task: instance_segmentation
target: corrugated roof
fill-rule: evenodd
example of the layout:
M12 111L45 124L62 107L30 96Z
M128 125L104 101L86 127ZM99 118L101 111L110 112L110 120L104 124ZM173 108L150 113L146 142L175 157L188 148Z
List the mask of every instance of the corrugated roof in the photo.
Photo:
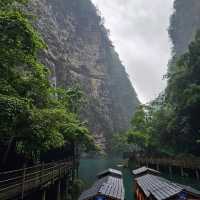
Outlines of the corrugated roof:
M179 186L163 178L156 176L148 174L149 175L145 175L138 178L136 178L137 183L141 188L147 197L148 197L151 195L152 195L158 200L164 200L177 194L181 192L183 189Z
M108 173L115 174L121 176L122 176L122 172L118 170L110 168L106 170L102 172L101 171L98 175L97 173L97 177L101 176Z
M187 188L186 185L184 188L182 185L174 183L168 180L158 176L148 174L146 175L145 175L135 179L137 182L137 183L141 188L147 197L148 197L151 195L152 195L158 200L164 200L174 196L178 194L183 191L185 191L190 192L194 194L198 195L198 191L190 187ZM190 191L189 190L190 188Z
M176 184L178 185L188 192L195 195L200 197L200 191L195 189L190 186L183 185L181 184Z
M144 167L139 168L132 171L133 175L139 175L139 174L147 172L147 171L159 174L161 172L158 171L144 166Z
M84 192L83 192L79 198L79 200L86 200L93 197L97 195L101 195L113 198L115 199L124 200L124 190L123 181L121 178L117 178L112 176L107 176L103 178L96 181L92 187Z

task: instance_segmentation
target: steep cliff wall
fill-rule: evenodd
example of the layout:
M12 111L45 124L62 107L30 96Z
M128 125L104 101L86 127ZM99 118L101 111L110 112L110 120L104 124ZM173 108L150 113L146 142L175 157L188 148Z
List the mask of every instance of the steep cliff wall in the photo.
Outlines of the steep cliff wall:
M123 66L108 37L107 32L101 21L101 17L98 16L97 11L93 4L88 0L32 0L32 5L28 8L37 16L36 25L39 31L48 45L48 50L41 54L41 59L44 64L49 67L52 73L52 79L55 85L65 87L79 82L88 97L88 103L87 107L82 114L83 118L88 120L90 129L95 135L97 142L105 146L109 138L114 133L128 129L130 119L132 116L138 103L137 96L131 84Z
M186 52L188 48L189 43L193 40L196 33L196 31L200 29L200 1L198 0L175 0L174 5L174 9L175 9L174 13L171 18L171 25L169 31L170 36L172 40L173 46L173 50L176 56L179 56Z

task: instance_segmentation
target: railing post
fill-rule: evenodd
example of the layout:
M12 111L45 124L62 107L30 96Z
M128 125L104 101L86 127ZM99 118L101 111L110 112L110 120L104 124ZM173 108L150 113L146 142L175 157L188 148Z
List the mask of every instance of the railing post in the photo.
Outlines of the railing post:
M55 163L53 164L52 173L52 182L54 185L54 171Z
M149 164L147 158L146 161L146 167L149 167Z
M169 173L171 179L172 177L172 167L173 166L169 165Z
M42 162L41 169L41 175L40 180L42 185L44 173L44 162Z
M58 180L57 185L57 200L61 200L61 182L62 181Z
M42 192L42 200L46 200L46 191L45 188Z
M158 161L156 165L156 170L159 171L160 170L159 163Z
M69 199L68 198L68 185L69 179L69 175L67 172L65 175L65 200ZM67 174L68 174L68 175L67 176Z
M182 166L181 167L181 177L184 177L184 170Z
M58 174L59 180L60 180L62 172L62 166L59 166L58 170Z
M73 168L70 168L70 179L72 183L73 181Z
M65 177L67 174L67 163L65 162L64 175Z
M199 182L200 178L199 171L197 167L196 172L196 178Z
M24 164L23 170L22 183L22 188L21 199L23 200L24 198L24 192L25 186L26 172L26 165Z

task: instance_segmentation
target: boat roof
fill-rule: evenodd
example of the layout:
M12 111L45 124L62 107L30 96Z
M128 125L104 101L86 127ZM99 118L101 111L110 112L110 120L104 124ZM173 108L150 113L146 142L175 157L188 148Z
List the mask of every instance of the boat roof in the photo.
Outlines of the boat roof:
M160 172L156 170L143 166L143 167L136 169L132 171L133 175L138 175L142 173L149 172L155 173L156 174L160 174Z
M146 197L150 197L152 195L155 199L160 200L164 200L179 194L180 193L185 191L190 193L194 195L195 196L199 196L200 194L200 192L190 187L189 187L174 183L168 180L158 176L148 174L146 175L145 175L135 179L137 183L143 191L146 196Z
M125 195L123 183L123 180L120 178L115 177L111 176L106 176L96 181L91 188L83 192L79 198L79 200L85 200L89 199L98 195L102 195L106 197L111 197L112 199L123 200L124 200L124 195Z
M98 174L97 173L97 177L99 177L109 174L119 175L117 176L122 177L122 172L118 170L110 168L107 169L103 171Z
M176 184L178 185L183 188L183 189L189 193L200 197L200 191L196 189L191 187L192 186L181 185L183 184Z

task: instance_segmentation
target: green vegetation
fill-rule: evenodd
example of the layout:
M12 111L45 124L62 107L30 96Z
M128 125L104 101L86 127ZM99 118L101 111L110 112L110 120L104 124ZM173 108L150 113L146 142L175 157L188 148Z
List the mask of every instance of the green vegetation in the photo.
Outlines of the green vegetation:
M41 153L60 146L64 145L65 141L78 143L82 145L86 144L87 147L94 147L93 143L93 139L88 130L85 124L79 121L78 115L83 99L83 95L80 89L76 87L68 89L56 89L52 87L49 81L49 72L46 67L41 64L37 58L38 52L47 47L37 32L33 27L31 22L27 14L16 6L27 1L22 0L6 0L0 2L0 111L0 135L2 139L6 138L15 140L16 150L21 153L32 159L38 159Z
M158 152L164 154L170 155L185 154L190 154L200 156L200 125L199 121L200 105L200 65L199 67L200 59L200 33L198 32L194 41L190 44L188 52L181 56L173 67L173 70L169 71L167 76L168 80L168 85L164 94L161 95L147 106L140 106L132 121L132 127L128 134L129 142L137 145L146 152L154 153Z
M127 152L131 151L130 146L127 141L127 135L123 133L116 133L118 134L114 134L111 140L111 148L112 146L111 150L112 156L115 155L118 157L123 155L122 154L125 152Z

